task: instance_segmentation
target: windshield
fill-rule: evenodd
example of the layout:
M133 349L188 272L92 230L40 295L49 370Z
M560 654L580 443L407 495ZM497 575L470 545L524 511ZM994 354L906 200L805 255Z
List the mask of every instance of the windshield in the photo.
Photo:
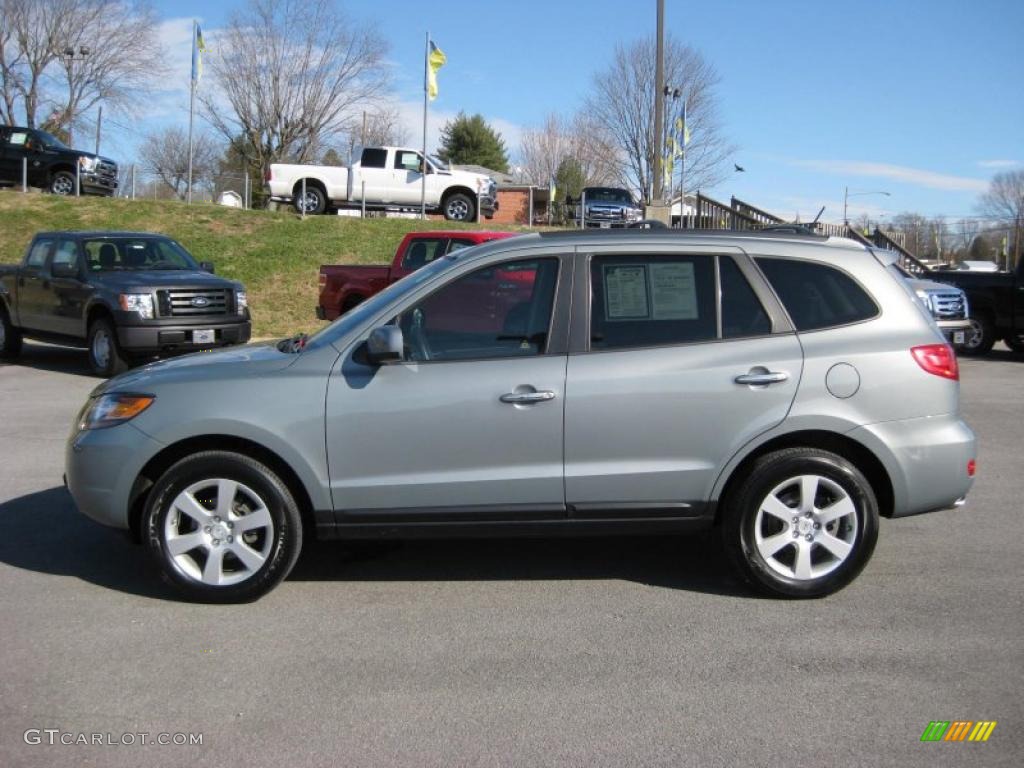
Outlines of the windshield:
M586 188L584 192L587 202L602 202L621 203L629 205L633 204L632 198L627 191L621 189L605 188Z
M37 136L47 148L60 149L68 149L68 147L60 140L48 132L42 131L37 131Z
M390 304L415 290L421 285L450 267L470 249L462 249L456 254L452 253L437 259L394 283L341 316L329 325L321 329L307 339L304 346L311 347L320 343L332 343L381 311Z
M199 270L199 266L188 252L176 242L167 238L155 238L99 237L85 240L83 243L90 272L117 271L186 270L193 271Z
M443 170L448 170L448 163L440 159L434 155L427 155L429 161L434 165L436 169Z

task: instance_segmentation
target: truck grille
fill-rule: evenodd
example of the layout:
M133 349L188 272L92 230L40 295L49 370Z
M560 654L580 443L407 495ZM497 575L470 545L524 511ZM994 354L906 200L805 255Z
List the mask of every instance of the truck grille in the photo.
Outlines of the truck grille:
M587 205L587 219L594 220L622 221L623 217L623 209L620 207L613 207L595 206Z
M222 289L179 289L169 290L165 289L157 291L160 316L167 317L193 317L229 314L232 310L233 297L232 292Z
M933 294L932 301L935 313L938 319L962 319L966 317L965 308L965 301L964 294L960 292L950 293Z

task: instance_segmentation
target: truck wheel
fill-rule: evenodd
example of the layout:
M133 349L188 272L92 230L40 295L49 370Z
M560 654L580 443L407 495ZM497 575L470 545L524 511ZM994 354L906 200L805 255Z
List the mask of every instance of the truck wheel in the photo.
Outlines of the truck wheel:
M71 172L65 171L60 171L52 176L49 187L49 191L53 194L63 196L73 195L75 191L75 176Z
M318 186L312 186L307 184L304 196L301 190L301 184L294 200L294 208L299 214L314 215L319 215L325 213L327 202L325 193Z
M0 305L0 359L9 360L13 360L20 354L22 346L22 336L21 331L12 324L5 309Z
M463 193L454 193L445 200L444 207L444 215L446 220L455 221L473 221L475 218L475 202L467 195Z
M115 330L109 320L101 318L96 320L90 325L88 335L88 353L90 368L95 375L108 378L116 375L128 369L129 365L120 348Z
M729 558L742 577L760 591L772 596L797 598L818 597L834 593L852 581L868 561L874 549L878 532L878 507L871 485L857 468L838 454L811 448L793 448L772 452L758 459L733 488L725 502L720 530Z
M341 314L345 314L350 310L354 308L363 302L364 297L357 295L352 295L347 297L341 307Z
M979 356L987 354L992 348L995 342L995 330L991 319L986 315L981 315L969 318L971 327L966 331L964 343L959 348L959 353L968 356Z
M293 568L302 546L302 525L299 510L290 490L270 468L246 456L228 451L206 451L183 458L164 473L150 493L143 523L144 537L166 580L192 600L214 603L230 603L254 600L274 588Z

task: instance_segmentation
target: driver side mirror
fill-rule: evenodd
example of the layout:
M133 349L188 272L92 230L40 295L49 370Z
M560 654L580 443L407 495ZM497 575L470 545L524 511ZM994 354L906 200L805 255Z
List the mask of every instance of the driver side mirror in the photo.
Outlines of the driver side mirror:
M200 270L213 274L215 273L215 268L213 263L208 261L204 261L199 263Z
M374 329L370 334L367 340L367 358L372 364L379 365L391 362L398 362L404 359L404 340L401 328L395 325L386 325Z

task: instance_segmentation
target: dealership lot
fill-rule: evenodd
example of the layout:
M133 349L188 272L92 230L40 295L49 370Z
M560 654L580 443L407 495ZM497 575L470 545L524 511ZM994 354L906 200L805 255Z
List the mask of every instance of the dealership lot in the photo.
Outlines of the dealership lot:
M962 361L963 408L979 439L979 477L964 509L883 523L875 558L851 587L823 601L783 602L755 598L733 580L705 538L425 542L309 546L289 580L257 604L219 607L182 604L161 584L142 549L79 515L61 484L64 442L78 409L98 380L88 376L84 353L29 343L19 366L0 366L0 614L4 631L0 663L0 765L252 764L313 765L1020 765L1024 756L1024 505L1021 501L1021 430L1024 423L1024 359L999 350L987 359ZM202 746L103 746L26 744L29 728L123 739L123 734L202 733ZM989 742L922 744L919 736L932 720L996 720Z

